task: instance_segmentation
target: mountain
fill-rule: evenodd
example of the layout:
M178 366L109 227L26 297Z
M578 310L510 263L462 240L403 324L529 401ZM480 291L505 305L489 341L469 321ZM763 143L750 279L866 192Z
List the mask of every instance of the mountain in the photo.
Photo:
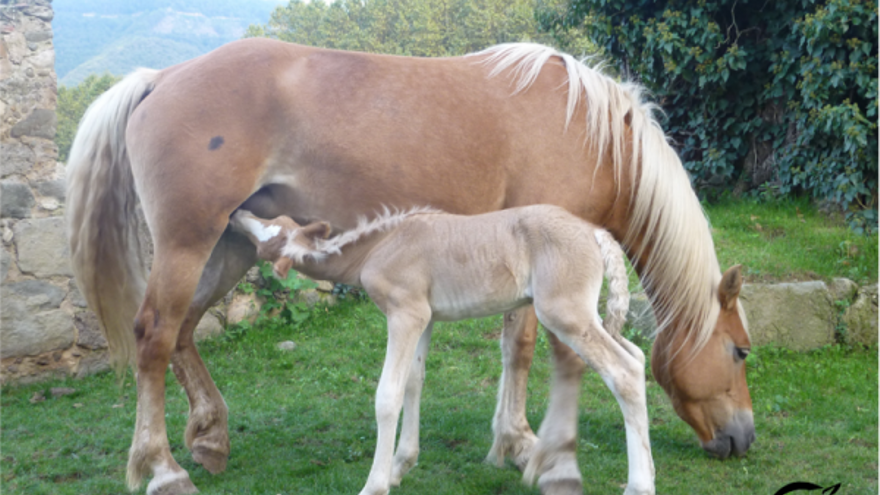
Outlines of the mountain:
M243 36L249 24L265 24L275 7L284 4L285 0L125 0L53 0L55 15L53 22L56 71L60 84L74 86L90 74L110 73L123 76L139 66L162 68L190 59Z

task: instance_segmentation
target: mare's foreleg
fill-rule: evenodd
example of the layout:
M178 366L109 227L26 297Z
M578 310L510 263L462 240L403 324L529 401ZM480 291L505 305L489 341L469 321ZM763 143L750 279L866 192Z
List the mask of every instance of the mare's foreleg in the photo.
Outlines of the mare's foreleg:
M228 408L199 354L193 338L193 332L207 309L228 293L256 261L255 247L246 238L227 230L215 247L201 277L196 292L178 336L176 347L171 357L172 370L187 394L189 405L188 421L184 436L185 445L192 453L194 460L214 475L225 469L230 450L228 430Z
M391 479L391 486L399 486L402 478L417 462L419 453L419 438L420 400L425 377L425 364L430 345L433 323L429 323L418 343L415 357L410 365L410 369L405 389L401 430L396 451L393 460Z
M494 441L486 460L500 466L508 455L512 457L515 464L522 470L527 463L537 440L526 418L526 396L528 376L534 352L538 322L532 305L505 313L501 339L502 361L503 368L500 382L496 409L492 424Z
M146 475L153 474L147 489L148 495L169 494L179 495L198 492L187 474L174 459L170 451L165 421L165 375L181 329L197 286L202 267L207 263L214 240L207 244L204 240L173 246L162 244L156 245L156 252L144 300L136 316L134 329L137 354L137 420L128 462L127 479L130 489L136 489Z
M404 307L386 312L388 319L388 337L385 362L376 392L377 442L372 467L367 481L360 495L385 495L390 488L394 445L398 420L403 403L405 387L409 374L409 369L415 355L418 342L430 320L430 308L417 304L410 307Z

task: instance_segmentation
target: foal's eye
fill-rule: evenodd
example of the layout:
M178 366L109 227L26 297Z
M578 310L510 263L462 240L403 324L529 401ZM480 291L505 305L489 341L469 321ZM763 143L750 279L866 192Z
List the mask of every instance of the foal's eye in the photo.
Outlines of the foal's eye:
M750 352L750 348L736 347L735 350L736 357L740 360L745 360L748 356Z

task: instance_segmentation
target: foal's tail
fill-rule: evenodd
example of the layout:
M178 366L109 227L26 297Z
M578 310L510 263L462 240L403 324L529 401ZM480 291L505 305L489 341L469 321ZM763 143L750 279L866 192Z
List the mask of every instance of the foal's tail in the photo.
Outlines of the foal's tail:
M67 198L66 215L72 266L76 281L89 306L96 314L103 333L108 342L112 362L117 369L135 361L135 344L132 326L134 317L145 294L146 278L137 233L136 205L138 200L126 146L125 135L129 117L137 106L154 86L158 71L140 68L102 95L89 107L81 121L71 149L67 167Z
M626 320L630 299L627 272L624 260L624 254L618 242L605 230L597 229L594 234L604 262L605 270L605 276L608 281L608 296L606 306L606 317L603 322L604 329L616 340L620 341L620 332Z

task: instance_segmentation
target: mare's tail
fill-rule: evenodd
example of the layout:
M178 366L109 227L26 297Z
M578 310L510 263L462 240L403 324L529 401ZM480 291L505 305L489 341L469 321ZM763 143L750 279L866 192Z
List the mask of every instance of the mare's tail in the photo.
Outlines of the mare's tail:
M606 317L603 322L604 329L616 340L620 340L620 332L626 320L630 299L626 266L624 260L624 254L618 242L606 230L596 229L595 238L599 246L605 268L605 276L608 281L608 296L606 306Z
M92 103L82 119L71 149L67 167L67 196L66 216L72 266L76 281L89 306L96 314L110 351L111 361L118 370L135 360L135 342L133 332L133 319L144 296L146 279L137 233L136 205L138 200L126 146L125 134L130 115L153 87L158 71L139 69L114 86Z

